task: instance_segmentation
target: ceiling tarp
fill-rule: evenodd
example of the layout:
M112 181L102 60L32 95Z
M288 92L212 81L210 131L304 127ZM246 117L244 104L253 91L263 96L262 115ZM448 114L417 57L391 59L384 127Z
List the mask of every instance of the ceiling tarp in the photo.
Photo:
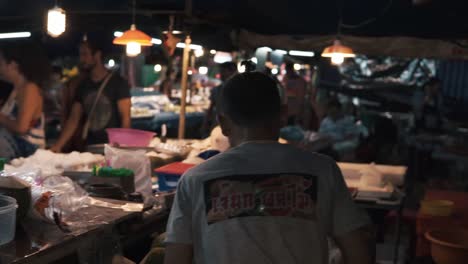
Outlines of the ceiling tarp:
M353 48L356 53L366 55L387 56L411 58L433 58L456 59L468 59L468 39L453 41L434 39L427 39L408 37L400 37L396 36L388 37L341 36L341 41L345 44ZM297 50L305 50L320 51L332 43L336 36L335 35L321 36L301 36L303 37L284 35L264 35L251 32L242 29L237 36L237 42L241 48L253 49L258 47L267 46L274 49Z

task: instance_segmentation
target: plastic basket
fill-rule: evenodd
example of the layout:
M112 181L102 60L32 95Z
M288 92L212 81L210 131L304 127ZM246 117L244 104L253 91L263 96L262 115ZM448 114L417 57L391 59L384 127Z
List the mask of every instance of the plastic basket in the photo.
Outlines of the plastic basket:
M109 143L112 144L119 144L120 146L137 147L147 147L150 143L153 138L157 133L146 131L133 129L117 128L105 129L108 135Z

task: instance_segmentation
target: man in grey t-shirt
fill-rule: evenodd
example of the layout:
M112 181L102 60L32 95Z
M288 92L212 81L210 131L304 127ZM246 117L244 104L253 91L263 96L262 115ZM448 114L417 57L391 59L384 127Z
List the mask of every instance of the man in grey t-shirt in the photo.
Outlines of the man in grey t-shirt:
M317 263L324 264L328 262L328 237L334 239L342 251L345 263L371 264L373 255L368 243L370 237L365 230L369 223L368 218L357 209L350 196L340 171L335 162L324 156L305 151L292 146L277 143L282 113L279 94L274 80L258 72L235 75L220 89L218 117L223 133L229 138L232 148L187 172L180 181L167 228L167 246L165 263L227 264L232 263Z

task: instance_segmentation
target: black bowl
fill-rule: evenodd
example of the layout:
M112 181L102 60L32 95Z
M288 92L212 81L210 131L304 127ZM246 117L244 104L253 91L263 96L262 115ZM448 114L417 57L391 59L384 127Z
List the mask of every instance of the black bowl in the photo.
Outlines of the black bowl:
M90 196L95 197L113 199L120 200L124 200L126 199L125 194L120 186L109 184L91 184L86 187L86 191L88 192Z

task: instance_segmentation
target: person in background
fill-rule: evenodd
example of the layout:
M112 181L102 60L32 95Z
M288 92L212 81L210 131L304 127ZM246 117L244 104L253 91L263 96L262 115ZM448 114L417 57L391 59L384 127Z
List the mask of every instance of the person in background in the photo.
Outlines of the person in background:
M369 133L366 127L359 122L356 122L355 116L345 114L337 97L332 97L327 105L327 115L320 124L319 133L328 136L332 139L333 143L332 151L326 153L338 160L344 160L353 161L355 156L355 151L358 147L361 141L361 138L365 138L369 136Z
M288 144L278 143L282 115L287 114L282 109L279 91L274 80L260 72L250 72L237 75L228 80L219 90L218 103L218 117L223 134L229 138L231 149L208 160L187 172L179 182L167 227L165 264L216 263L321 263L328 263L328 248L327 237L334 238L342 252L345 263L368 264L372 263L375 246L369 226L369 218L356 207L346 186L342 175L336 163L327 157L300 149Z
M64 85L62 81L62 68L58 66L53 66L50 80L50 84L44 95L44 111L46 119L46 135L48 139L53 137L57 137L58 130L61 118L61 95L63 91Z
M10 94L13 89L13 85L7 82L0 79L0 109L8 99Z
M414 111L416 114L416 120L415 120L417 129L422 130L437 132L441 130L442 126L443 114L443 100L442 96L440 92L440 87L441 83L439 79L432 77L429 81L425 83L424 88L423 95L420 96L419 108Z
M288 125L296 125L303 126L304 124L306 100L307 84L305 80L295 71L293 63L287 62L285 66L286 71L286 75L283 79L283 85L286 90L287 99L288 103Z
M216 113L217 109L216 104L216 100L218 92L220 88L223 84L212 88L210 98L210 104L206 114L203 126L203 130L208 133L212 130L211 129L217 126ZM225 82L234 75L238 72L237 65L233 62L226 62L221 64L220 65L220 78L223 83Z
M160 87L160 92L168 96L168 98L171 98L172 94L172 90L176 88L177 75L178 75L177 71L174 69L168 69L166 73L165 79L161 82Z
M81 119L86 120L82 135L83 144L98 144L107 142L106 128L130 128L131 124L130 112L131 106L129 83L120 77L118 73L109 72L105 67L103 62L104 54L99 42L88 38L80 44L79 51L81 73L84 77L80 81L77 87L70 115L57 142L51 149L52 151L61 152L66 144L72 137L76 130ZM103 87L102 93L98 93L101 87Z
M359 131L356 126L354 117L350 115L344 115L341 104L337 98L333 98L328 102L327 109L327 115L322 121L320 125L319 132L325 134L329 136L336 142L355 139L359 138Z
M47 56L41 47L29 41L7 41L0 44L0 77L13 85L13 89L8 98L3 104L0 110L0 157L10 159L30 156L39 148L45 148L45 134L44 130L45 120L43 112L43 88L47 86L48 77L50 76L50 67Z

